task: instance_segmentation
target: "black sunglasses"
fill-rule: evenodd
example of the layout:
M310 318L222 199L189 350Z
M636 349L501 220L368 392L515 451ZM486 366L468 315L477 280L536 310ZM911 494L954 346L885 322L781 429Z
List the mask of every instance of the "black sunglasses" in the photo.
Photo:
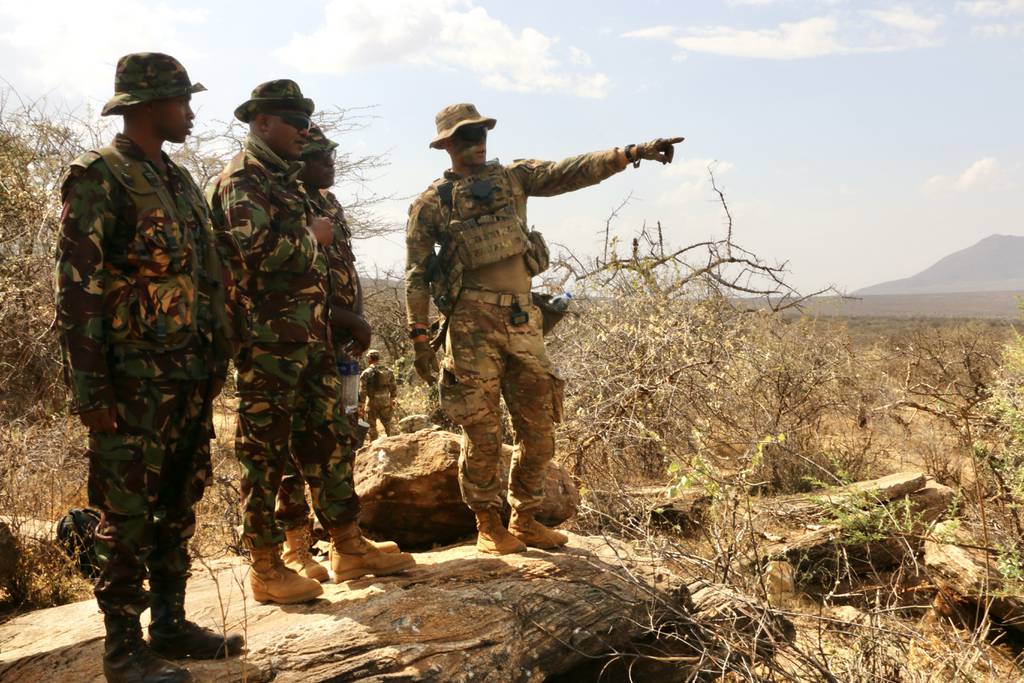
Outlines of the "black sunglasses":
M454 132L452 136L455 140L468 143L478 143L486 140L488 131L486 125L482 124L470 125L460 127Z
M281 111L279 112L270 112L270 114L279 118L285 123L299 131L308 131L311 125L311 118L301 112Z

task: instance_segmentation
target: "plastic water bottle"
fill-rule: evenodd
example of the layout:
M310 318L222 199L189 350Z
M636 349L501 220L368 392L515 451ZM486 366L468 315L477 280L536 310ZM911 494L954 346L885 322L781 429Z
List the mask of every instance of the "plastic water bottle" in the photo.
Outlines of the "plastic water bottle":
M360 371L358 361L345 359L338 362L338 366L341 382L341 400L347 414L352 413L356 411L358 407L359 391L359 379Z
M563 312L567 310L572 300L572 294L569 292L564 292L553 297L550 301L550 306L555 310L559 312Z

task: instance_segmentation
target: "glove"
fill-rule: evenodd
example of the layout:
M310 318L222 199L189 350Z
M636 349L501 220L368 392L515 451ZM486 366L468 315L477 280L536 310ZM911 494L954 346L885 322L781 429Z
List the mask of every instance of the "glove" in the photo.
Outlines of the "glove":
M414 366L418 376L428 384L433 384L437 382L439 368L434 348L426 341L414 342L414 353L415 355Z
M675 137L671 138L659 138L649 142L636 145L628 146L626 152L627 159L635 164L635 166L639 165L639 161L644 159L649 160L659 161L664 164L671 163L674 155L674 145L683 141L684 137Z

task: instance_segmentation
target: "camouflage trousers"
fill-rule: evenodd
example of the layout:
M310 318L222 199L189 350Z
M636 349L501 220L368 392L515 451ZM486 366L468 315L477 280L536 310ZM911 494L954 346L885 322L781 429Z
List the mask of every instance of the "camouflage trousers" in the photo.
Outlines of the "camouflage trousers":
M288 462L311 489L314 511L324 528L333 528L358 518L358 504L352 476L352 432L339 401L339 385L334 356L325 345L312 343L255 343L243 351L238 364L238 423L235 441L235 452L242 468L243 536L249 547L269 547L284 541L282 526L275 513L277 494Z
M513 423L518 449L511 465L508 500L515 509L525 512L537 508L543 502L545 470L554 453L554 423L561 419L563 382L556 375L546 353L541 328L541 311L533 305L522 308L530 315L527 324L514 325L510 322L511 308L477 301L461 300L453 313L446 342L447 351L440 380L440 399L442 407L452 420L463 427L465 436L459 462L459 481L464 500L474 511L501 506L499 466L502 442L502 417L500 399L503 395Z
M148 577L155 592L161 587L182 588L189 573L190 559L187 546L195 530L194 505L200 500L211 477L210 439L213 434L211 405L207 398L209 380L139 379L114 377L113 382L117 414L117 432L112 434L90 433L89 440L88 496L90 505L102 512L96 533L100 572L93 589L104 614L138 615L150 605L142 583Z
M371 442L377 438L379 434L377 425L378 421L383 425L385 433L390 436L398 433L398 428L394 418L394 404L390 397L390 395L382 399L375 399L371 397L367 403L366 421L369 425L368 438Z
M305 480L301 474L297 471L292 459L288 459L285 463L282 477L278 489L275 512L277 521L281 524L286 531L307 528L312 524L311 510L307 496L307 488ZM355 417L350 415L349 422L350 426L355 430Z

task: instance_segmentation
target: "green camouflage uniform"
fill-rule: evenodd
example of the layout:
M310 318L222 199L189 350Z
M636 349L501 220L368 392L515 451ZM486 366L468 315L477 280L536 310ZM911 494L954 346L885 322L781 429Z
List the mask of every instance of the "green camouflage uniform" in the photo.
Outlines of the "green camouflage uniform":
M536 242L540 236L527 230L526 202L529 196L552 196L593 185L620 171L616 149L571 157L558 162L519 159L508 167L492 160L474 177L461 177L449 170L411 204L408 218L406 287L409 324L427 322L431 290L428 273L435 244L442 244L441 265L454 309L449 312L449 325L439 387L442 409L466 431L459 466L459 480L465 502L476 511L502 506L498 472L502 440L500 397L504 396L520 446L511 467L508 499L513 508L528 513L543 502L544 471L554 452L553 424L561 418L562 385L546 353L543 340L541 310L532 304L530 291L492 292L481 290L477 271L464 265L467 258L489 261L496 255L499 263L513 259L525 259L529 276L538 274ZM454 105L477 117L470 122L493 125L493 119L484 119L469 105ZM529 315L526 324L513 324L509 317L518 309ZM441 132L432 147L445 135ZM438 117L440 131L443 112Z
M213 433L210 389L212 380L223 380L228 354L215 351L215 337L222 333L213 301L223 306L223 288L207 206L188 172L163 157L167 173L162 173L129 138L117 134L112 147L86 153L72 163L61 184L62 211L55 284L58 330L75 414L112 406L116 409L117 432L89 434L88 501L102 513L95 537L102 567L94 589L101 609L108 615L137 616L149 605L143 582L148 576L153 592L183 592L190 562L187 545L195 530L194 504L201 498L211 475L209 440ZM134 101L122 92L103 111L117 113ZM202 90L198 84L172 94ZM157 59L144 54L151 69ZM176 61L162 69L181 68ZM134 76L143 85L146 73Z
M333 243L323 249L327 256L330 277L328 295L329 309L340 308L362 314L361 285L356 267L351 241L351 231L342 206L334 194L328 190L312 190L307 192L314 215L331 218L333 225ZM304 482L290 461L286 462L277 497L276 514L278 520L286 530L299 528L308 523L310 511L305 492ZM337 143L327 139L315 124L310 130L309 138L304 150L304 154L316 151L330 151L337 147ZM336 355L339 361L343 358L342 348L351 338L334 329L332 335Z
M365 419L369 424L368 436L370 441L375 440L379 434L377 426L378 419L384 427L385 432L388 436L399 433L394 417L394 403L397 392L397 385L393 372L378 362L365 369L360 375L360 399L365 408Z
M352 478L352 429L341 409L335 355L331 348L328 320L328 259L308 227L314 209L297 179L301 164L285 162L257 137L249 135L242 150L207 189L217 227L233 233L241 250L241 263L236 276L250 307L251 341L237 359L239 403L235 450L243 471L244 536L249 546L261 548L281 544L285 536L275 516L275 500L286 463L290 458L311 489L315 511L324 528L333 528L358 518L358 504ZM242 121L250 102L302 99L297 85L290 81L272 81L254 89L253 99L235 110Z

